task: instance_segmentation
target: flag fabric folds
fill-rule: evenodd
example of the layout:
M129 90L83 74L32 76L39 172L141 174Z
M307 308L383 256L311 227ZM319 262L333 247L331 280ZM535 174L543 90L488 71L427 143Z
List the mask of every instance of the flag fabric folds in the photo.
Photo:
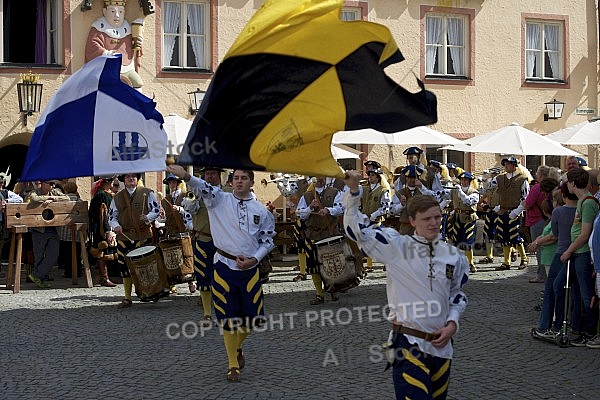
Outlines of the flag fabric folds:
M343 0L267 0L251 19L224 58L217 70L191 128L179 162L186 164L291 172L309 175L340 175L340 170L330 152L331 137L335 131L369 128L388 133L437 122L436 97L421 86L421 91L413 94L401 87L385 74L384 67L404 59L386 26L364 21L342 22L340 16Z
M120 80L121 55L97 57L86 64L65 81L55 93L42 113L33 133L23 169L22 181L28 181L135 172L165 170L167 136L162 128L163 116L155 109L156 103Z

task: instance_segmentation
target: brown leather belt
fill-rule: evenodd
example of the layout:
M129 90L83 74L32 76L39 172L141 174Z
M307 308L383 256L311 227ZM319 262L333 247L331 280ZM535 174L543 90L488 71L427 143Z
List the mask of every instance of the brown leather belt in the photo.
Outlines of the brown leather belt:
M469 210L455 209L455 213L460 214L470 214L475 213L475 211Z
M216 251L216 252L224 257L229 259L231 260L235 260L238 258L222 250L217 248Z
M427 341L431 341L437 339L439 336L439 334L428 333L401 325L393 324L393 330L398 333L412 336L423 339Z

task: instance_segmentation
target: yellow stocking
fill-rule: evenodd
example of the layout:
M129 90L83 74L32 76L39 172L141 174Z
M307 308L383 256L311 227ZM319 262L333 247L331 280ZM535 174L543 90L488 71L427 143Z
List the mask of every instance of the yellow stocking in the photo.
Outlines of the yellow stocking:
M307 257L306 253L302 252L298 253L299 268L300 274L302 274L306 275L306 270L307 266L306 261Z
M318 296L323 296L324 298L324 292L322 279L319 273L316 273L311 275L313 283L315 287Z
M511 251L511 246L502 246L504 261L505 264L510 265L511 263L510 259Z
M472 248L471 248L465 252L465 254L469 263L469 265L473 264L473 258L474 252Z
M367 258L367 269L373 269L373 262L372 258L368 257Z
M238 330L238 332L237 336L238 340L237 349L242 349L243 344L244 340L248 337L251 332L252 331L248 328L245 328Z
M486 244L486 253L487 257L492 258L493 258L493 243L489 241L487 241Z
M524 245L525 244L521 243L517 245L516 248L520 256L521 260L523 260L527 261L528 259L528 258L525 251Z
M201 291L200 294L202 301L204 316L211 316L211 311L212 311L211 307L212 303L211 291L209 290L207 291Z
M238 330L236 329L232 331L227 330L223 330L223 334L224 342L228 360L228 368L239 368L239 365L237 359L238 334Z
M132 294L132 285L133 287L132 278L130 277L125 277L127 278L123 278L123 284L125 296L126 299L131 300Z

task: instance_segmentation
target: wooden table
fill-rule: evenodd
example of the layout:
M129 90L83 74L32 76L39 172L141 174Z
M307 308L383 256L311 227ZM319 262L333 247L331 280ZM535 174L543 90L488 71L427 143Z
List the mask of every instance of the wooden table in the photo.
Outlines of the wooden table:
M288 221L284 222L276 222L275 227L276 234L273 239L275 245L279 245L290 246L294 244L294 239L293 232L295 221Z

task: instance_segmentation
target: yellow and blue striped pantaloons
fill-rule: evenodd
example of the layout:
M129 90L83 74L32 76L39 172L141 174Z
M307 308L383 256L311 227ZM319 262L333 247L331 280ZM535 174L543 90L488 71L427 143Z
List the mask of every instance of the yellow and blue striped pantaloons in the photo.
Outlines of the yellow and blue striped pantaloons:
M228 266L221 262L216 262L214 268L214 275L212 285L212 297L217 319L223 328L227 330L234 330L238 327L252 328L264 321L264 300L262 288L259 277L259 271L256 267L246 270L232 270Z
M212 240L208 241L194 240L192 242L193 246L194 262L194 274L196 278L198 289L201 291L206 291L210 290L213 277L214 267L214 256L216 252L216 248Z
M396 351L396 358L393 365L393 377L396 399L409 400L445 400L447 396L447 392L451 366L451 360L434 356L420 351L419 347L408 342L407 338L402 334L394 333L393 339L394 347Z

